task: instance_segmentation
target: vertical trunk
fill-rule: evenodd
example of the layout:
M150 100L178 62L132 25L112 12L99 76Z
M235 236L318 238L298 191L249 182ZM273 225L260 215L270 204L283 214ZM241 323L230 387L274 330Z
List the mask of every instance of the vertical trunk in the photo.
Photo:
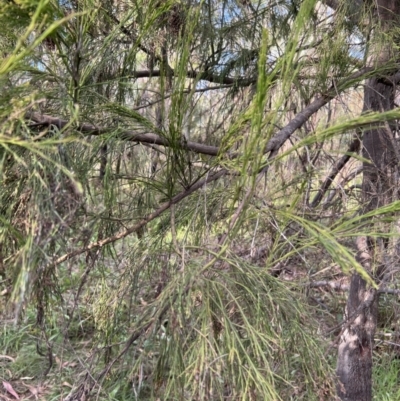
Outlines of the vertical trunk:
M377 292L367 287L366 283L357 273L351 277L350 291L346 309L346 320L340 340L338 351L337 376L339 381L337 389L340 399L344 401L370 401L372 397L372 355L377 318ZM367 160L363 166L363 211L367 212L391 202L395 196L395 172L398 162L397 152L393 135L393 130L389 123L384 126L365 130L363 137L363 157ZM384 66L393 59L393 53L389 38L391 27L400 14L400 0L373 0L373 7L376 26L372 36L371 51L369 61L372 66ZM364 91L364 112L371 111L386 111L394 108L395 87L382 78L377 77L367 80ZM386 244L382 241L373 241L369 238L358 238L357 244L358 251L357 258L366 270L372 274L382 255L381 251L385 252ZM382 32L387 34L385 44L378 38Z
M347 321L345 323L344 329L341 335L338 353L337 375L339 380L337 389L340 399L344 401L370 401L372 398L372 354L377 316L377 299L375 290L367 288L365 280L361 278L358 274L354 274L351 279L349 294L346 310ZM359 250L359 261L363 264L364 268L370 267L371 257L368 248L364 248L364 252ZM366 240L360 239L358 246L366 245Z

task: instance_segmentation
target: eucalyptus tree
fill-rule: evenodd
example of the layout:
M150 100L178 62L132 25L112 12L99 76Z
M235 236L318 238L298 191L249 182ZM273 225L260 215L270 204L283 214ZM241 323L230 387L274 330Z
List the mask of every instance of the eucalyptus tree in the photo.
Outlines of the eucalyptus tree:
M91 358L80 359L85 375L67 399L78 400L100 391L131 399L261 399L333 399L335 378L327 357L329 348L317 314L302 288L332 261L344 271L353 273L338 359L339 397L350 400L369 399L371 392L371 357L376 317L376 293L371 273L379 258L368 256L376 244L354 250L347 240L365 235L388 245L376 225L366 225L366 219L387 217L399 209L394 188L396 161L392 135L399 112L394 110L397 64L396 2L374 3L327 1L175 1L12 0L1 4L0 29L2 51L0 108L1 118L0 260L4 279L11 287L10 301L18 321L32 300L51 369L56 348L48 333L56 311L65 341L84 308L93 330ZM338 178L359 150L362 136L364 169L362 195L337 209L340 187L357 178L357 168L339 182ZM347 103L358 95L366 79L363 108ZM286 269L294 273L290 282L282 280ZM340 140L349 141L349 149L342 149Z

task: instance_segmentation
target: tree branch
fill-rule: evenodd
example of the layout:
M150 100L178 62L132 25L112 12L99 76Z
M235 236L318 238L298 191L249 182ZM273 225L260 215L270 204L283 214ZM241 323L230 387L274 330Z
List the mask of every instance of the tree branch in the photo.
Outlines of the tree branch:
M48 264L45 269L58 265L74 257L93 250L98 249L123 238L133 233L138 231L147 224L159 216L173 205L179 203L179 202L207 184L216 180L228 173L228 170L222 169L215 173L208 176L202 180L197 182L188 189L185 190L175 196L169 201L163 204L156 210L145 217L135 225L107 238L103 239L99 241L93 242L86 246L72 251L61 256Z
M170 144L167 139L153 133L137 133L133 131L128 130L120 132L119 136L124 140L159 145L168 147ZM69 121L55 117L34 112L27 112L26 117L38 125L49 126L54 125L60 130L66 127L69 123ZM198 153L213 156L217 156L219 152L219 147L211 146L189 141L185 142L183 140L182 145L184 149ZM92 135L101 135L106 133L112 131L112 128L97 127L90 124L84 123L79 125L76 129L79 132Z
M318 98L294 117L285 127L275 134L267 144L265 149L265 153L276 153L290 136L306 122L310 117L338 95L343 90L352 82L358 80L368 73L373 71L374 67L366 67L354 73L347 78L337 84L333 84L326 93Z
M227 76L216 75L208 70L203 72L189 71L185 74L189 78L196 78L210 82L224 84L235 84L241 86L247 86L256 82L257 78L248 79L244 78L231 78ZM109 12L108 14L110 18L119 25L119 28L123 34L132 39L133 43L137 42L137 37L124 26L121 23L116 16ZM167 73L166 71L156 70L151 71L138 71L132 76L136 78L157 77ZM164 61L162 57L144 46L139 42L137 44L138 48L148 55L154 58L154 60L161 64ZM175 71L167 63L166 68L171 77L175 75Z
M318 191L312 202L310 206L311 208L315 208L321 201L323 197L326 192L330 187L333 181L337 175L343 168L351 158L353 153L357 153L359 151L361 143L359 136L356 136L350 144L346 152L346 154L341 157L335 164L332 168L328 176Z
M211 83L215 83L227 85L248 86L256 82L258 78L246 78L242 77L234 78L226 76L215 74L210 71L186 71L186 77L189 78L207 81ZM165 71L159 70L140 70L128 75L122 78L146 78L159 77L166 73ZM171 76L175 76L175 71L171 69Z
M357 81L368 73L373 71L374 67L366 67L354 73L347 78L340 82L331 86L327 93L321 96L300 112L283 128L273 136L267 144L265 149L265 153L275 154L297 129L301 128L304 123L314 114L346 88L352 83ZM120 133L121 139L137 142L149 143L164 146L170 146L167 139L153 133L140 134L133 131L126 130ZM27 112L26 117L39 124L46 125L53 125L61 129L70 123L66 120L47 115L42 115L36 112ZM218 147L201 144L189 141L181 144L183 148L197 153L216 156L220 153ZM91 124L84 123L79 125L76 129L80 132L93 135L101 135L106 133L112 131L112 128L97 127Z

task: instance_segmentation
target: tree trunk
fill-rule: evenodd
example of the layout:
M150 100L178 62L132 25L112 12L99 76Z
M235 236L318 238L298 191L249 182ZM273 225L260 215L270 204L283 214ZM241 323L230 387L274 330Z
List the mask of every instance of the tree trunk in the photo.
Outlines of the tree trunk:
M377 304L378 300L376 291L367 287L365 280L357 274L352 275L346 310L346 318L340 340L338 351L337 373L338 379L337 393L342 401L370 401L372 397L372 356L377 318ZM366 129L363 135L363 156L366 160L363 165L363 173L362 196L364 213L385 205L393 201L396 196L395 187L395 178L398 161L397 152L393 134L394 128L387 123L384 127ZM377 67L384 66L393 60L393 52L390 37L391 28L396 20L400 15L400 5L398 0L375 0L370 2L373 9L373 17L376 25L373 33L369 61L370 65ZM382 77L375 77L366 81L364 92L364 112L373 111L387 111L394 108L395 86ZM356 258L371 275L375 274L375 266L382 262L381 258L386 249L386 242L378 240L374 241L370 238L362 237L357 240L358 253ZM378 38L386 34L385 43Z

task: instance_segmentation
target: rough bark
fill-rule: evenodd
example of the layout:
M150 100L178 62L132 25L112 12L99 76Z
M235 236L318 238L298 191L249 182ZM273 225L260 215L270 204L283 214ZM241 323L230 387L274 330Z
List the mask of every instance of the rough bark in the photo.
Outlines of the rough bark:
M377 294L375 290L367 287L365 280L359 274L354 274L351 279L349 294L346 310L346 322L340 340L338 351L338 356L337 375L339 380L337 388L338 395L342 401L368 401L372 399L372 355L377 317ZM370 268L372 258L368 247L366 238L361 238L358 242L359 253L358 257L360 261L366 269Z
M370 401L372 397L372 356L377 318L377 307L378 299L376 290L367 287L365 280L355 273L351 279L349 294L346 310L346 321L341 336L338 351L337 373L338 379L337 393L342 401ZM363 164L363 182L362 187L363 211L367 212L388 204L397 197L396 188L396 170L398 163L398 154L393 136L394 127L387 124L382 127L372 127L364 132L363 139L363 156L366 160ZM398 0L374 0L371 4L374 8L373 15L376 25L369 61L371 66L378 67L393 60L394 56L390 42L384 45L382 41L377 40L377 36L382 32L389 33L393 24L400 14L400 5ZM395 85L385 78L374 77L366 81L364 92L364 112L373 111L378 112L394 109ZM372 276L383 252L378 252L378 244L382 244L379 250L385 252L385 243L381 241L372 241L369 237L358 238L357 244L358 252L357 259Z

